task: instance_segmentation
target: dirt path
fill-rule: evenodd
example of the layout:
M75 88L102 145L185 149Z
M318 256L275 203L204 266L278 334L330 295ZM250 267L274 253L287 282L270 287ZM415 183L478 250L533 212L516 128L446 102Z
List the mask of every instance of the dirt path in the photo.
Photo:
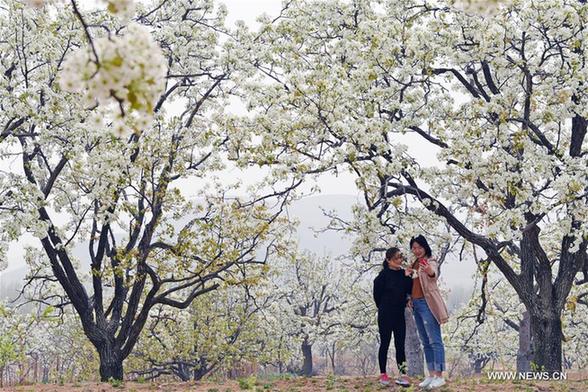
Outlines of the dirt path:
M88 382L62 385L46 384L26 385L0 389L0 391L37 392L61 392L65 391L88 392L143 391L193 391L216 392L249 391L261 392L270 391L313 392L317 391L350 392L420 391L418 387L403 388L398 386L383 387L378 384L377 377L344 377L323 376L310 378L292 378L258 379L254 377L238 380L230 380L219 382L196 382L182 383L178 382L168 383L142 383L128 382L121 386L116 386L106 383L92 383ZM565 381L495 381L489 380L485 377L473 377L449 380L446 386L437 389L441 392L446 391L466 392L477 391L485 392L489 391L504 392L517 391L564 392L571 391L584 392L588 391L588 378L576 377L570 377Z

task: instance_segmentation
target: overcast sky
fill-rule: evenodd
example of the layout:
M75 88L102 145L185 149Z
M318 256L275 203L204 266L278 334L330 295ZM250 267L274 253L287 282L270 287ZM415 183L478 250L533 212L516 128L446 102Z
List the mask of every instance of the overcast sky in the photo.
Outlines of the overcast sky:
M228 24L232 24L238 20L242 20L247 24L254 27L256 17L264 13L271 15L278 15L281 8L282 2L281 0L226 0L220 2L226 4L228 11L228 15L227 20Z

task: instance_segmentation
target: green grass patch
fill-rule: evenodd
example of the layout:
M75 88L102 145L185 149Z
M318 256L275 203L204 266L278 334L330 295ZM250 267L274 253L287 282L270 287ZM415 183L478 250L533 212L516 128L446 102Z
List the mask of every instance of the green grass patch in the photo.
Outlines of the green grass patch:
M257 376L253 375L248 377L238 379L239 388L243 390L254 390L257 382Z
M114 388L121 388L125 385L124 384L123 380L121 380L115 379L111 377L108 381L109 384Z

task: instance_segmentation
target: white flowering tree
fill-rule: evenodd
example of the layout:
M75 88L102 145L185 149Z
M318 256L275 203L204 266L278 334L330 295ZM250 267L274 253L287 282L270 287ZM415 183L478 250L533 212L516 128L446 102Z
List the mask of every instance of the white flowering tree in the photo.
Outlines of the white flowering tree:
M226 106L231 85L228 81L237 65L230 48L223 51L219 43L226 11L207 0L156 1L134 7L133 2L107 1L107 9L80 9L79 2L33 1L35 8L16 0L0 1L0 151L3 169L0 179L0 236L3 247L29 233L37 238L44 253L43 263L50 268L50 274L43 273L32 278L57 281L63 291L60 296L43 299L60 307L70 302L78 315L85 334L99 354L101 380L123 379L123 362L133 350L153 308L160 305L186 309L195 298L218 288L221 284L236 285L241 283L234 271L252 266L253 274L262 273L262 265L278 248L281 209L292 187L274 187L269 194L237 198L238 189L229 184L219 185L216 172L222 169L222 151L230 138L211 121ZM193 184L192 195L187 184Z
M554 371L562 368L562 343L561 315L577 273L588 270L586 251L588 240L588 151L586 147L586 47L584 38L588 9L582 0L518 0L490 16L468 14L441 1L334 1L326 2L297 0L287 2L279 18L264 20L258 37L243 44L252 45L258 77L248 85L249 107L259 108L254 118L242 121L263 133L254 160L275 157L265 162L283 166L288 171L311 173L346 170L356 175L358 187L364 192L368 213L389 229L396 230L407 208L419 208L424 221L445 221L455 233L484 252L513 288L530 315L534 361L539 369Z
M365 269L366 265L362 261L354 262L343 263L341 273L350 275L351 279L350 285L346 290L347 303L344 312L341 317L344 328L339 329L336 339L340 358L345 356L353 358L349 365L354 367L351 374L361 374L365 376L371 375L377 370L379 337L377 322L377 310L373 297L373 274L366 273ZM337 374L335 364L333 358L333 372ZM407 329L407 335L411 332ZM348 375L348 369L344 369ZM411 372L410 364L408 371Z
M499 363L504 367L511 368L515 358L522 357L517 363L517 371L530 371L530 360L528 353L529 336L522 331L524 318L523 313L524 309L511 287L496 273L490 274L488 270L489 263L481 263L480 270L476 277L473 294L467 303L453 314L444 330L450 377L461 364L463 374L479 374L490 363L494 364ZM526 346L526 351L520 350L521 345ZM522 361L524 355L526 361Z
M511 286L504 280L495 267L483 261L477 275L473 295L469 302L451 317L444 331L449 360L448 368L451 375L466 358L466 374L479 373L489 364L497 364L501 367L512 368L516 358L516 371L525 372L536 370L531 353L531 342L529 314ZM588 326L580 315L585 309L581 298L582 292L581 286L574 285L562 314L562 331L563 369L582 369L586 362L584 356Z
M98 356L91 343L86 337L80 324L80 320L70 307L63 314L50 307L45 307L44 311L29 315L32 320L29 325L24 341L26 349L26 361L22 367L27 370L21 373L20 383L27 382L73 382L87 380L96 378L96 368L98 364Z
M93 377L98 356L92 350L91 344L84 335L78 319L69 308L65 313L54 312L56 309L40 305L25 311L22 307L1 303L0 311L0 384L10 385L27 383L75 381L86 380Z
M313 346L320 345L328 345L341 337L346 329L350 327L349 321L354 317L348 313L348 305L351 301L350 293L352 278L346 268L327 257L320 257L309 252L303 252L299 254L294 253L280 260L273 271L271 280L273 297L273 302L263 313L275 320L276 332L289 341L289 347L298 345L298 349L302 357L302 364L299 371L302 375L313 376Z
M0 387L4 386L5 376L10 365L17 362L24 357L24 352L25 348L22 344L23 331L26 329L26 322L22 316L17 314L11 309L7 308L4 304L0 304Z
M252 280L242 285L225 288L199 297L187 309L180 309L158 306L143 332L143 336L131 357L134 375L149 379L153 379L163 375L172 375L184 381L199 380L210 374L228 373L234 367L247 362L262 365L274 362L277 357L273 337L277 336L269 325L260 316L260 312L269 306L270 297L259 292L258 283Z
M573 368L580 369L584 369L588 364L588 360L585 354L588 349L588 320L583 316L588 308L588 303L585 299L588 295L587 287L578 286L574 286L567 302L562 325L564 335L563 352L563 364L564 368L569 369Z

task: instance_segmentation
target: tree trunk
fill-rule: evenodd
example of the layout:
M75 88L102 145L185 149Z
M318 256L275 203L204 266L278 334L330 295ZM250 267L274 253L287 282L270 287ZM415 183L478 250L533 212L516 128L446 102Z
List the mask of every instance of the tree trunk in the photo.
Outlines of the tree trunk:
M186 364L182 363L178 363L176 368L172 364L173 373L175 374L184 382L190 381L190 380L192 376L192 369Z
M60 364L60 358L61 357L57 356L56 361L56 375L58 380L59 380L61 375Z
M474 375L480 375L482 370L483 359L477 358L473 360L471 365L472 369Z
M409 376L419 376L424 375L424 361L423 354L413 313L411 309L407 307L405 310L406 334L405 348L407 361L407 372Z
M27 375L28 371L28 369L25 373L24 366L26 366L22 362L18 364L18 372L19 376L18 383L21 384L23 383Z
M573 364L573 362L566 356L565 351L562 352L563 368L567 370L568 370L572 368Z
M193 380L198 381L199 381L217 366L213 363L214 364L209 364L205 358L201 358L198 360L198 364L193 367Z
M472 373L472 374L476 375L480 375L481 374L483 369L488 363L492 358L492 355L486 354L471 354L470 357L470 365Z
M519 348L517 354L517 372L528 372L532 370L530 365L532 356L531 345L530 317L528 311L523 312L523 318L519 326Z
M35 355L34 358L34 381L32 382L37 383L38 381L38 355Z
M547 315L551 312L545 312L548 314L536 315L531 315L530 320L531 338L533 354L533 362L535 366L531 365L533 371L561 372L562 367L562 345L561 341L562 337L562 331L560 317L549 318Z
M330 350L328 349L326 350L328 358L330 361L331 368L333 374L337 374L336 363L336 342L333 342Z
M43 369L42 383L45 384L49 383L49 373L50 369L48 364L47 366L44 362L42 371Z
M302 344L301 347L303 355L303 360L302 375L309 377L312 376L313 371L312 352L312 344L308 344L308 341L305 339Z
M99 356L100 364L100 377L102 382L107 382L112 379L117 380L123 380L123 362L121 358L119 353L110 344L106 343L97 348Z

